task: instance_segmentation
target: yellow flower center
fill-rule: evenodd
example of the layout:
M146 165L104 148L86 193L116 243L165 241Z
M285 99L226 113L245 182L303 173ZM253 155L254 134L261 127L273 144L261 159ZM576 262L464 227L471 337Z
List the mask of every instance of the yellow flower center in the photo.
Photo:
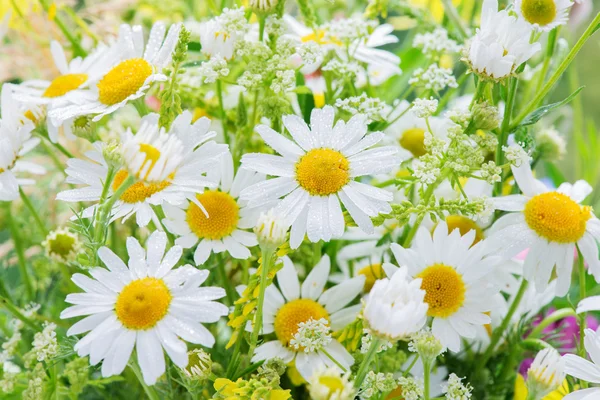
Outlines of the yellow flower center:
M402 394L402 386L398 386L387 395L386 400L404 400L404 398Z
M320 376L319 379L319 383L324 386L328 388L329 390L328 396L332 396L338 392L343 392L345 386L343 382L339 377L329 376Z
M382 268L382 264L373 264L365 267L358 271L358 275L364 275L366 278L364 286L364 291L369 292L372 288L376 281L377 280L385 278L385 274Z
M67 258L72 251L74 250L75 238L69 235L65 234L57 234L55 238L49 241L48 245L49 249L49 253L55 254L63 258Z
M591 217L591 208L586 206L581 206L566 195L556 192L547 192L533 197L526 203L524 211L525 220L528 226L540 236L552 242L565 243L573 243L578 241L585 233L587 222Z
M464 282L460 274L453 268L444 264L433 264L422 271L417 277L422 279L421 289L426 292L424 301L429 305L428 315L432 317L437 317L446 318L458 311L464 302L466 289Z
M476 233L472 246L483 240L484 236L483 230L471 219L461 215L451 215L446 217L445 221L446 221L448 228L448 233L450 233L456 229L458 229L461 236L463 236L473 229Z
M420 128L411 128L404 131L399 141L401 146L412 153L414 157L419 157L427 153L424 144L425 131Z
M555 18L557 13L555 0L523 0L521 6L521 11L523 16L529 23L543 26L552 22Z
M135 203L142 202L157 193L167 188L171 183L166 180L161 182L148 184L143 182L138 181L132 185L121 195L120 200L126 203ZM128 172L124 170L120 170L116 174L112 185L113 191L117 191L118 189L127 178L129 176Z
M67 74L58 77L54 79L48 87L43 94L43 97L52 98L63 96L68 93L80 87L84 83L88 80L88 74Z
M320 148L311 150L301 157L296 166L296 178L299 184L309 193L314 196L326 196L338 192L341 188L347 184L350 179L349 171L350 167L349 162L345 156L339 152L335 150L327 148Z
M287 303L282 306L275 316L274 327L276 335L283 345L288 346L290 341L298 331L298 323L306 322L311 319L318 320L322 318L330 320L329 314L322 305L311 299L297 299Z
M161 279L151 278L147 277L133 281L123 288L117 299L115 309L117 317L126 328L136 330L143 330L152 328L158 322L164 318L168 311L172 298L170 291Z
M198 200L205 208L208 214L208 218L204 213L195 203L191 203L186 214L186 220L191 230L200 238L204 238L212 240L218 240L230 235L236 229L239 219L239 206L233 197L227 193L214 190L210 190L196 196Z
M153 69L151 65L145 60L141 58L134 58L123 61L109 71L100 81L97 85L99 92L99 101L103 104L110 106L121 102L137 92L144 84L148 77L152 75Z
M343 43L338 39L334 37L326 38L326 31L322 29L318 29L305 36L301 37L301 42L306 43L312 41L318 44L322 45L329 44L342 45Z

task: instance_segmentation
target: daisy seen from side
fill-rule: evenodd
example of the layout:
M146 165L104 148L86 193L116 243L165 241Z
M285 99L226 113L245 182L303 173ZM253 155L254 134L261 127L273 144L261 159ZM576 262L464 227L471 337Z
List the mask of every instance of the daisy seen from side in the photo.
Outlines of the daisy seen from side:
M165 254L167 239L164 232L155 231L149 238L146 251L136 239L130 237L127 241L129 260L127 265L106 246L99 249L98 255L107 268L96 267L89 270L91 277L77 273L71 279L86 292L67 295L66 302L74 305L61 312L61 319L85 316L67 331L68 336L89 332L73 347L80 357L89 356L91 366L102 362L101 372L104 377L120 374L126 366L134 349L145 382L152 386L165 371L164 350L177 367L184 368L188 365L187 347L184 341L209 347L213 346L215 339L208 329L201 324L215 322L228 313L227 307L215 301L225 295L224 289L215 287L200 287L210 273L205 270L199 270L189 265L173 269L182 255L182 248L174 245Z
M330 258L325 254L306 277L301 286L296 268L293 263L287 256L282 258L283 266L276 276L279 289L273 285L267 286L264 307L262 335L274 333L277 339L267 341L257 348L251 362L279 357L286 363L294 362L296 368L305 380L309 380L318 368L337 366L329 357L334 358L346 371L354 362L353 358L337 340L333 339L321 350L307 352L302 349L296 349L291 343L299 329L299 324L324 319L332 331L340 330L353 321L360 311L362 305L346 306L361 293L365 277L356 277L326 290L325 287L330 270Z
M253 185L243 190L240 197L251 207L276 200L275 211L291 225L290 242L292 248L297 248L307 234L310 242L328 241L343 234L345 225L340 200L360 228L370 234L375 229L370 218L391 211L392 193L357 181L359 177L387 172L398 164L397 149L390 146L371 148L383 139L384 134L380 132L367 134L366 115L355 115L347 123L339 119L334 126L334 108L328 106L311 111L311 128L297 115L283 116L283 123L293 137L293 141L264 125L259 125L256 129L265 142L281 155L275 155L256 153L244 154L241 167L276 177Z

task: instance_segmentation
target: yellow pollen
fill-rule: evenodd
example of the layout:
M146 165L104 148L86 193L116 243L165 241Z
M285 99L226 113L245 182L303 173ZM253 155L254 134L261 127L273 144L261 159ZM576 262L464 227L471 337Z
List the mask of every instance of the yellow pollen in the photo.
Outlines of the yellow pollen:
M147 78L153 74L153 67L145 60L141 58L134 58L123 61L109 71L97 85L99 92L99 100L102 104L109 105L113 105L121 102L137 92L144 84Z
M143 330L152 328L158 322L164 318L168 311L172 299L172 295L162 279L146 278L135 280L125 286L118 296L115 307L117 317L126 328L136 330Z
M417 277L422 279L421 289L425 290L426 293L424 301L429 305L428 315L432 317L437 317L446 318L457 312L464 302L466 289L464 282L460 274L453 268L444 264L433 264L422 271Z
M320 376L319 379L319 383L329 389L329 396L333 395L344 390L344 384L339 377L325 376Z
M316 108L320 108L324 107L326 103L325 101L325 97L324 93L320 92L322 93L313 93L314 103Z
M365 267L358 271L358 275L364 275L366 278L364 286L364 291L369 292L372 288L376 281L377 280L385 278L385 274L382 268L382 264L373 264Z
M214 190L209 190L196 196L197 200L202 204L208 213L208 218L204 213L197 205L191 202L186 214L186 220L191 230L200 238L204 238L212 240L218 240L230 235L236 229L239 219L239 206L233 197L227 193Z
M32 110L27 110L23 115L25 118L36 124L38 123L38 118L34 113ZM23 121L24 124L27 121Z
M326 196L336 193L346 185L350 179L349 171L350 167L349 162L345 156L339 152L335 150L327 148L320 148L311 150L301 157L296 166L296 178L298 182L306 191L315 196Z
M524 17L529 23L543 26L549 24L554 21L557 13L555 0L523 0L521 6L521 11Z
M401 146L412 153L414 157L419 157L427 153L424 144L425 131L420 128L411 128L404 131L399 141Z
M277 337L283 345L288 346L291 340L297 332L299 323L306 322L311 319L318 320L322 318L330 320L329 314L322 305L311 299L296 299L285 304L280 308L275 317L274 325L274 329Z
M564 194L556 192L547 192L533 197L526 203L524 211L525 220L528 226L540 236L552 242L565 243L575 243L583 236L586 230L587 221L591 218L591 208L587 206L581 206Z
M88 74L67 74L58 77L54 79L48 87L43 94L43 97L52 98L63 96L68 93L78 88L88 80Z
M446 217L445 221L446 221L448 228L448 233L450 233L456 229L458 229L461 236L463 236L473 229L476 233L472 245L474 245L484 239L484 234L482 229L471 219L461 215L451 215Z
M167 180L161 182L148 184L138 181L131 186L121 195L120 200L126 203L136 203L144 201L153 195L167 188L171 183ZM116 174L112 185L113 191L117 191L118 189L127 178L129 176L128 172L124 170L120 170ZM172 175L168 178L172 179Z
M330 44L342 45L343 44L338 38L332 37L326 38L326 31L321 29L317 29L309 34L301 37L301 42L306 43L312 41L316 43L321 45Z

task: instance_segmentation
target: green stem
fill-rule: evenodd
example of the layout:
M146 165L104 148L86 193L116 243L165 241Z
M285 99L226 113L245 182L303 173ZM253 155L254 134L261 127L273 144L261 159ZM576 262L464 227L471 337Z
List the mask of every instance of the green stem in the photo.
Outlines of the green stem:
M44 236L47 236L48 232L42 220L32 204L28 197L24 192L20 186L19 188L19 192L22 200L32 215L38 226L40 230Z
M258 341L258 337L262 329L264 300L266 288L267 286L268 272L270 268L271 260L274 254L272 250L263 248L261 251L262 259L261 274L257 307L257 310L255 316L253 329L251 337L249 355L252 356L256 347Z
M7 212L6 214L9 227L13 239L15 251L17 255L18 262L21 278L22 279L26 289L28 297L31 301L34 297L34 290L29 274L27 267L26 260L23 247L23 242L19 235L19 232L12 215L10 208L10 203L8 203Z
M576 245L577 251L577 260L579 275L579 281L580 291L579 302L586 298L586 274L583 256L578 245ZM586 352L584 345L584 336L585 334L587 313L584 312L579 315L579 330L580 328L579 348L578 350L581 357L585 358Z
M347 369L343 366L332 356L323 348L321 348L320 351L324 354L334 363L345 373L347 372Z
M359 368L354 381L354 387L359 390L368 372L371 361L377 352L379 345L379 338L373 337L369 348Z
M431 367L430 362L424 362L424 399L426 400L430 400L430 383Z
M258 15L259 27L259 41L262 42L264 37L265 23L265 16L261 14L262 15Z
M542 87L549 69L552 58L554 52L556 41L560 27L554 29L550 32L548 36L545 56L542 67L536 87L535 93L538 93Z
M557 82L574 59L583 46L587 41L595 32L597 30L600 23L600 13L598 13L589 25L585 31L559 66L537 95L519 115L514 120L511 130L515 128L519 123L537 107Z
M230 305L234 305L236 296L235 290L231 285L231 283L227 277L225 266L225 261L223 257L217 257L217 263L216 272L220 279L222 284L225 289L227 298Z
M496 151L496 165L502 165L504 160L503 146L506 144L508 137L510 122L514 105L518 84L518 79L511 77L509 81L508 96L506 105L504 110L504 114ZM502 182L496 182L494 189L494 194L496 195L500 193L502 188Z
M238 366L238 361L242 343L243 339L244 328L242 327L238 333L238 337L235 346L234 351L227 368L226 375L227 379L232 379L236 374Z
M554 312L547 317L538 324L531 332L526 338L538 338L542 334L544 329L550 325L555 322L563 319L570 316L576 316L576 312L571 308L564 308Z
M217 80L216 85L219 104L219 108L221 121L225 143L229 145L229 138L226 119L226 113L224 107L223 95L222 82L219 80Z
M143 379L143 375L138 364L136 360L134 360L128 365L133 371L142 387L144 391L150 400L160 400L160 398L153 387L148 386Z
M453 4L451 0L442 0L443 5L449 20L453 22L459 33L462 40L470 36L467 29L465 25Z
M31 328L35 331L39 331L41 328L41 326L30 319L23 314L11 301L6 298L0 296L0 304L11 314L16 318L23 322L23 323Z
M71 44L73 48L74 54L76 56L86 57L87 53L83 48L75 37L70 31L65 24L58 15L58 13L54 16L53 21ZM45 11L48 13L50 7L47 5L45 0L40 0L40 3Z
M105 244L105 234L112 208L116 202L127 189L135 182L135 178L130 175L126 179L107 201L99 203L96 213L96 221L94 237L94 245L98 248ZM106 196L107 190L111 183L112 179L106 181L102 196ZM109 174L110 176L110 169Z
M518 291L506 315L502 321L500 327L494 331L489 345L486 351L483 356L479 359L478 368L476 369L482 369L492 355L495 348L511 321L520 303L527 288L528 284L527 280L523 279Z
M480 79L477 84L474 96L473 97L469 108L472 109L473 105L475 105L481 97L483 94L487 85L487 81L482 79Z
M420 357L419 354L415 354L415 356L413 360L406 370L403 372L403 376L406 377L407 377L414 366L419 358Z

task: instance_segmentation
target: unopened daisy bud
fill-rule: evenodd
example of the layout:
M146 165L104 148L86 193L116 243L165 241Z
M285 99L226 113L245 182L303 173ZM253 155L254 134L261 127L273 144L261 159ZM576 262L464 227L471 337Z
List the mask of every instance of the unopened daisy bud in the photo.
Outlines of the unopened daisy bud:
M369 371L362 385L361 390L362 388L361 396L368 399L376 396L382 393L386 393L392 391L398 387L398 383L394 378L393 374L389 373L386 374L382 373L376 373L373 371Z
M199 380L203 380L207 379L210 375L212 371L212 367L213 363L209 353L201 349L195 349L188 352L188 365L183 371L186 376L190 378L194 378Z
M349 373L343 374L338 367L331 367L327 368L321 365L313 374L309 381L309 390L310 398L316 400L351 400L355 398L353 385L349 380Z
M280 376L284 374L287 368L286 363L280 358L276 357L268 360L261 366L258 369L258 376L262 378L263 377L269 378L270 377Z
M565 378L565 362L559 353L553 348L546 348L538 353L527 372L527 385L530 398L535 399L540 399L560 386Z
M273 249L277 248L285 242L287 233L288 226L286 225L284 220L279 216L275 214L273 208L266 213L261 213L261 214L254 229L255 234L257 235L258 241L261 247L267 247Z
M111 142L105 145L102 150L103 157L109 166L113 167L116 170L120 169L123 165L123 158L121 152L121 147L119 143L115 141L111 141Z
M66 228L60 228L49 233L42 245L45 250L46 256L58 262L67 263L75 260L77 256L82 249L82 244L77 235Z
M273 11L277 6L280 0L250 0L249 3L250 7L254 12L258 14L263 13L269 13Z
M366 299L363 314L364 320L372 334L376 337L391 341L395 341L407 338L421 329L426 322L428 306L424 301L425 291L421 289L421 279L407 280L407 267L402 267L397 270L391 278L377 280Z
M552 160L560 160L566 155L566 141L555 128L547 128L536 132L535 137L537 150L543 159Z
M445 349L441 342L435 337L429 329L424 329L412 336L412 339L408 346L410 351L418 353L425 363L431 363L441 354L445 351Z
M471 111L473 119L473 127L476 129L488 130L492 130L498 127L500 123L501 119L498 110L498 108L492 105L487 102L483 102L474 104Z
M332 340L331 334L331 330L329 326L329 322L323 318L316 320L311 317L308 321L298 323L298 330L291 340L290 343L293 348L297 350L302 350L306 353L310 353L315 352L322 348L327 346Z
M438 107L438 102L435 98L426 99L422 99L418 98L414 100L412 110L415 115L420 118L427 118L433 115L436 111Z
M467 400L471 399L472 395L472 389L471 385L467 383L463 385L462 380L464 378L459 378L456 374L452 373L449 377L446 385L442 388L444 393L447 400Z
M79 116L74 119L71 126L72 132L75 136L91 141L94 141L96 135L95 132L95 124L90 116Z
M400 398L406 400L418 400L422 398L424 394L424 388L422 382L418 381L411 377L400 377L398 380L399 387L387 397L390 398Z

